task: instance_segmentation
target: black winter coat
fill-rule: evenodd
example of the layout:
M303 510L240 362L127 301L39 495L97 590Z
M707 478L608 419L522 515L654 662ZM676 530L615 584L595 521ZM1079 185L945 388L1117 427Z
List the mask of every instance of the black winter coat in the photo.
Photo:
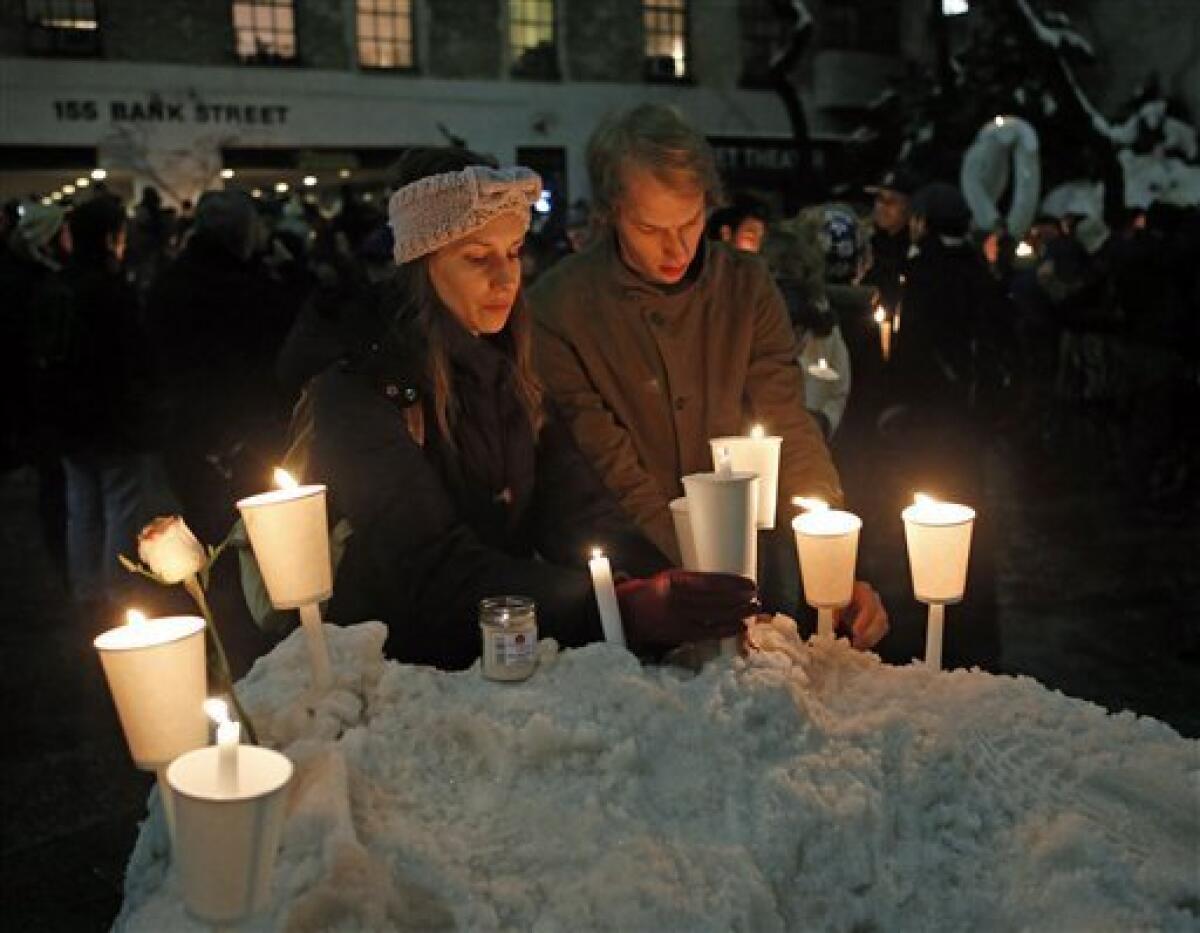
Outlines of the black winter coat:
M380 618L389 625L388 654L403 661L456 669L467 667L481 654L476 608L483 597L511 594L530 596L536 601L540 637L554 636L563 646L578 646L603 637L586 563L591 547L603 547L616 571L642 577L668 567L668 560L635 529L579 451L568 428L551 410L536 440L514 389L507 334L477 339L455 325L449 347L457 409L453 448L438 433L427 381L425 347L415 327L393 329L382 345L357 362L338 364L313 383L314 436L310 472L328 484L333 514L348 518L354 530L338 570L329 617L344 623ZM418 443L407 425L406 411L416 407L424 423L424 444Z

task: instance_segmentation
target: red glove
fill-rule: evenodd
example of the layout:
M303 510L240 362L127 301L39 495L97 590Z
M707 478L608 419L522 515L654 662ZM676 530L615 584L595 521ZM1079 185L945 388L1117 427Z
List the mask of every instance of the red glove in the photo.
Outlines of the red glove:
M744 618L756 614L759 608L756 586L751 579L732 574L695 572L671 568L648 578L623 581L616 588L624 626L630 642L649 645L675 645L686 642L735 636L742 631Z

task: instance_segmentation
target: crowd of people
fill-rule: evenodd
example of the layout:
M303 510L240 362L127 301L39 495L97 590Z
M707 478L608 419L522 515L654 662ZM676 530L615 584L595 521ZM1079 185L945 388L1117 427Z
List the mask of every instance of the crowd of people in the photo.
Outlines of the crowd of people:
M474 610L483 597L514 591L536 598L542 631L571 646L603 637L586 567L588 548L602 545L613 561L629 642L645 654L734 633L758 610L804 616L790 521L793 495L845 501L837 460L872 472L851 508L888 515L918 487L958 501L982 502L987 445L1002 431L1044 447L1061 441L1056 414L1065 403L1089 408L1164 496L1194 487L1195 420L1186 416L1196 388L1200 229L1196 211L1157 208L1104 222L1096 216L1041 217L1024 240L976 229L958 188L895 169L848 201L818 204L781 219L763 199L723 191L708 142L673 109L644 104L606 119L588 143L592 204L575 206L556 224L530 226L542 184L534 173L460 148L409 150L395 168L387 217L346 191L332 216L298 198L266 203L236 189L211 191L173 216L150 187L132 212L101 187L68 207L30 201L5 208L0 266L5 328L4 465L37 468L46 539L83 614L110 616L131 581L115 558L134 552L137 530L154 515L178 511L205 542L223 541L236 519L235 500L264 488L273 466L287 459L329 486L332 516L353 529L339 560L330 620L385 619L393 657L457 669L479 656ZM683 571L669 506L685 474L712 469L708 438L743 433L755 421L784 437L777 530L761 533L759 580ZM971 623L947 630L946 663L1001 667L994 589L994 530L982 515L972 559ZM839 625L856 646L904 662L915 647L869 582L860 581Z

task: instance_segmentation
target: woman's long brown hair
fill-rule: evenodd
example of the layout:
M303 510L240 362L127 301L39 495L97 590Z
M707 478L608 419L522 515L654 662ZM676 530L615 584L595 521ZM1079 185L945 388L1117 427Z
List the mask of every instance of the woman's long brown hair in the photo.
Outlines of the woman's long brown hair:
M450 311L438 296L428 272L427 257L421 257L397 267L396 283L404 302L397 315L397 320L413 315L427 342L427 372L437 426L445 442L453 449L453 429L458 414L448 349L448 326L458 326ZM544 422L543 387L534 370L531 317L522 292L518 291L513 307L501 336L507 335L511 349L508 356L513 368L513 386L536 438ZM405 153L396 166L392 184L399 187L430 175L459 171L471 165L496 166L495 160L463 149L445 148L416 148Z

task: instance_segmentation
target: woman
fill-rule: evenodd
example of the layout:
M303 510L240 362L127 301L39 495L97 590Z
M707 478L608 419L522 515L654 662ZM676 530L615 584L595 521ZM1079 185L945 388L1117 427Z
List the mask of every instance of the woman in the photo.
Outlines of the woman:
M779 225L768 241L767 259L785 300L799 349L798 362L804 375L806 406L820 426L827 443L840 426L847 404L851 386L850 358L838 321L838 310L833 304L833 283L838 281L846 263L841 254L853 247L853 215L848 220L834 205L826 208L818 206L806 210Z
M390 207L401 306L382 338L363 353L321 375L313 387L313 472L328 483L335 512L349 519L353 532L338 568L331 617L345 622L380 617L389 625L388 653L402 661L465 668L480 654L477 603L488 595L521 594L536 600L540 634L574 647L603 637L585 560L592 546L603 547L617 571L634 576L617 587L628 640L633 645L659 649L688 640L734 635L753 609L754 585L744 578L669 570L667 561L624 517L545 400L531 362L530 319L520 292L520 250L529 225L529 207L541 193L540 178L524 168L497 170L483 158L462 150L413 149L402 161Z

